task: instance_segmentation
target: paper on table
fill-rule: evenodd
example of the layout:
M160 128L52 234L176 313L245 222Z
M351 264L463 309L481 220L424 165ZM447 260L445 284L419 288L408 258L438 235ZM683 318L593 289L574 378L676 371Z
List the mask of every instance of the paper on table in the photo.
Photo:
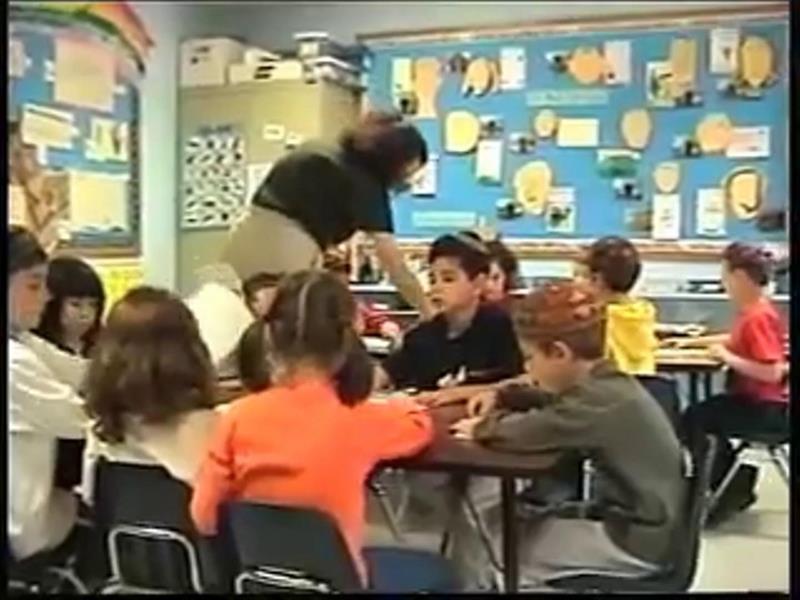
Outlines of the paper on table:
M115 81L115 60L110 50L100 44L58 36L55 41L55 66L54 99L59 102L110 113L113 109Z
M479 181L498 182L501 180L502 170L502 154L503 144L502 140L481 140L478 144L476 158L476 177Z
M439 156L434 154L429 156L429 158L425 166L421 169L419 174L415 178L412 184L411 190L411 194L415 196L435 196L437 191L438 167Z
M740 127L732 129L731 138L726 150L726 156L729 158L766 158L770 156L770 128L767 126L759 127Z
M738 29L734 28L718 28L711 30L710 35L711 40L710 47L710 72L713 74L731 74L736 71L738 64L738 55L740 34Z
M22 117L21 128L22 139L24 143L40 147L50 147L69 150L73 148L73 138L76 132L74 124L74 115L69 112L32 104L24 104Z
M271 169L273 163L253 163L246 166L247 176L246 198L249 203L251 201L253 196Z
M119 230L128 231L130 227L128 212L128 176L104 173L74 170L69 172L69 227L71 231L102 231Z
M660 240L675 240L680 238L680 196L676 194L657 194L653 196L653 215L652 238Z
M631 79L631 43L627 40L615 40L604 43L604 57L610 69L605 78L605 83L609 85L617 85L630 83Z
M397 58L392 61L392 90L395 95L400 94L409 93L413 91L412 62L411 58Z
M599 120L592 118L561 118L558 125L557 140L557 145L561 147L596 147L599 142Z
M503 47L500 51L500 89L505 90L519 90L525 88L526 78L526 53L524 47Z
M697 198L696 231L698 235L715 236L720 236L725 235L725 220L726 216L724 195L722 190L718 188L708 188L706 189L698 189Z

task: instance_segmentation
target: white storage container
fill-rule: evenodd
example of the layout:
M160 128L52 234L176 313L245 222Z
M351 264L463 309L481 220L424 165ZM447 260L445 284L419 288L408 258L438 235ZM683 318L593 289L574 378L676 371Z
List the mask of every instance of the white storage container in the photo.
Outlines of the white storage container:
M184 41L181 45L181 60L180 83L182 87L189 87L223 85L227 82L228 66L233 63L241 62L244 54L244 46L236 40L229 38L218 37L220 38L197 38Z

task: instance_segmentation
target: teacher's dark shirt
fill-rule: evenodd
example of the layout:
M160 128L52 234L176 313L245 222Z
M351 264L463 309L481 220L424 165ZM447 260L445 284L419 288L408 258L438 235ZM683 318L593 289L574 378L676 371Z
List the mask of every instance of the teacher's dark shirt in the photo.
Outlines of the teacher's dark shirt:
M387 189L381 182L361 166L345 157L340 151L329 149L314 142L302 145L279 160L273 167L254 195L253 205L277 211L298 222L312 236L322 249L344 242L357 231L374 232L393 232L392 216Z

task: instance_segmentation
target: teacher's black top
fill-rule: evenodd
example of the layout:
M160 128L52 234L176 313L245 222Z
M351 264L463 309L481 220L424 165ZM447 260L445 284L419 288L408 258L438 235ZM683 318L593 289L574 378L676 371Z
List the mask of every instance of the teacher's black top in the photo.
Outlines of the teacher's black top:
M329 149L317 143L308 143L302 145L279 160L273 167L254 195L252 202L256 206L277 211L298 222L312 236L322 249L344 242L357 231L374 232L394 232L388 192L385 185L363 167L347 157L341 151Z

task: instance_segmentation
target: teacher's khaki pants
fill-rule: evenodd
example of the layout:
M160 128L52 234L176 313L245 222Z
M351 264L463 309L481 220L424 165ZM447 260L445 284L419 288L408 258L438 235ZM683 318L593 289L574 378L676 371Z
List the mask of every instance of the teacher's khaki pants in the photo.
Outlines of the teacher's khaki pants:
M222 262L229 264L236 272L242 282L259 273L280 274L290 274L295 272L320 266L322 255L320 248L314 239L304 230L300 224L278 212L252 205L243 218L233 229L221 258Z

